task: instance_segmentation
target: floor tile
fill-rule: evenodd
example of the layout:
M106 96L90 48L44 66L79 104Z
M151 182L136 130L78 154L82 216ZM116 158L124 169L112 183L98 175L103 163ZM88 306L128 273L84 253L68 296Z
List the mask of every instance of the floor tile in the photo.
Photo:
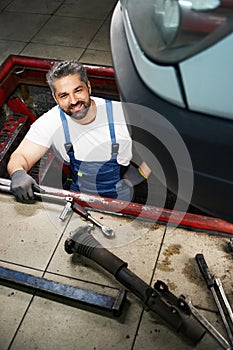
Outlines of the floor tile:
M106 21L97 33L91 42L88 47L88 49L92 49L101 50L110 51L110 21Z
M157 316L155 314L144 312L142 320L138 332L134 347L133 349L136 350L146 349L151 350L155 349L164 350L189 350L193 349L198 350L221 350L222 346L218 344L216 340L207 332L202 340L202 341L197 344L191 344L189 339L185 339L182 335L176 333L169 329L169 327ZM205 317L208 317L209 313L206 314Z
M70 46L84 48L88 45L97 31L100 27L103 21L97 20L93 20L78 18L65 17L57 16L53 16L49 21L33 39L33 42L56 45L66 46Z
M30 267L41 269L45 268L54 249L62 233L62 223L59 229L59 222L55 223L55 216L59 217L60 205L57 211L57 207L53 206L49 214L54 216L53 221L48 215L44 208L42 203L26 204L16 202L14 198L10 196L0 194L1 226L0 259L0 260L15 263ZM17 220L11 219L13 218L17 218Z
M0 284L0 307L1 311L0 318L0 350L7 350L22 319L27 309L32 298L32 294L26 293L17 289L12 288L4 286ZM36 276L40 276L42 274L39 272L34 270L22 268L22 267L9 264L3 264L1 261L1 266L7 268L12 269L26 273L32 274Z
M44 58L61 60L66 59L79 59L85 49L80 48L59 46L42 44L30 43L24 49L21 53L23 55L35 57L39 57Z
M80 60L83 63L100 65L101 66L111 66L111 68L113 64L112 61L112 56L110 51L107 51L95 50L88 49L81 55Z
M104 19L108 16L110 12L112 12L117 2L116 0L101 0L101 2L97 1L89 0L66 0L56 13L56 15L69 16L74 17L98 19Z
M16 41L0 40L0 64L1 64L5 61L8 56L12 54L16 55L21 53L22 49L26 46L26 43L21 41Z
M16 13L6 12L0 12L0 39L12 40L19 41L30 41L32 38L38 31L47 21L50 17L46 15L32 14L27 14L23 13L17 16Z
M141 306L132 298L126 312L119 318L112 318L90 312L51 301L36 297L33 301L29 310L10 350L26 349L51 350L61 350L65 349L74 350L78 349L83 350L91 350L96 349L100 350L107 349L130 350L132 346L132 341L137 328L138 319L141 311Z
M196 253L201 253L203 254L210 269L214 275L220 277L225 285L227 290L231 291L232 272L230 268L232 261L232 256L226 250L229 239L219 236L215 236L200 232L194 232L178 228L176 229L171 229L166 235L159 261L156 268L155 276L159 278L163 274L166 281L174 293L179 294L187 294L192 290L194 295L190 295L196 305L200 303L202 306L209 307L213 304L206 286L195 259Z
M15 0L10 3L10 5L4 10L8 11L17 12L29 13L46 14L53 14L57 9L63 2L63 0L32 0L34 1L26 0Z

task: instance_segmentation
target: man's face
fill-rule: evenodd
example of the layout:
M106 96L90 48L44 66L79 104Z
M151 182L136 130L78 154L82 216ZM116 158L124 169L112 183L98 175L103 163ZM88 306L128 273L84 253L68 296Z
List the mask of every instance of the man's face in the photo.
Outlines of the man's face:
M65 113L77 120L83 120L87 114L90 107L91 103L90 95L91 91L90 83L88 81L88 85L80 79L80 74L75 74L73 75L69 75L65 77L61 78L55 80L53 85L54 87L54 97L57 102Z

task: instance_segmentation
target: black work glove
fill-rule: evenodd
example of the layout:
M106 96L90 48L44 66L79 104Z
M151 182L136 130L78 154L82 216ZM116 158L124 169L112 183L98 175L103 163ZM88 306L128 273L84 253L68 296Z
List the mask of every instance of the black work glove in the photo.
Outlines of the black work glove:
M40 187L39 187L34 179L29 175L27 173L25 170L17 170L12 174L11 179L11 190L13 194L18 200L22 201L34 199L34 196L33 191L40 191Z
M126 184L130 187L133 187L140 184L141 183L147 179L143 175L142 176L139 170L139 167L136 167L131 164L130 164L127 170L123 176L123 179Z

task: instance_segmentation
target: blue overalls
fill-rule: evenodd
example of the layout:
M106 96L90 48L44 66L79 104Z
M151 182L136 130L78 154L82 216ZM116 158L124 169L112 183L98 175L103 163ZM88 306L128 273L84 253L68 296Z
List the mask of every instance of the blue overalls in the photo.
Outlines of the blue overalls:
M73 147L72 142L71 144L69 129L66 117L64 113L59 106L62 123L66 142L65 145L66 151L70 159L70 166L72 182L70 188L72 191L98 195L105 197L118 199L126 201L131 201L131 192L129 187L121 181L120 174L121 165L117 164L117 157L119 145L116 141L113 117L112 104L110 100L106 100L106 107L108 122L112 145L112 155L110 160L105 162L101 161L82 161L75 159Z

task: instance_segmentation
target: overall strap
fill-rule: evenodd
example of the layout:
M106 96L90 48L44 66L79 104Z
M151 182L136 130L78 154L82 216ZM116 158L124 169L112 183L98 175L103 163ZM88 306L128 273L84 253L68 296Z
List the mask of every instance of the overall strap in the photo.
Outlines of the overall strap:
M65 141L66 141L64 145L66 150L67 153L72 147L72 142L71 144L69 129L67 120L65 115L63 111L60 107L59 105L60 115L60 116L62 123L65 137Z
M112 144L112 156L116 157L118 153L119 147L119 143L116 142L115 130L113 118L112 101L110 100L106 100L106 108L108 120L109 128Z

